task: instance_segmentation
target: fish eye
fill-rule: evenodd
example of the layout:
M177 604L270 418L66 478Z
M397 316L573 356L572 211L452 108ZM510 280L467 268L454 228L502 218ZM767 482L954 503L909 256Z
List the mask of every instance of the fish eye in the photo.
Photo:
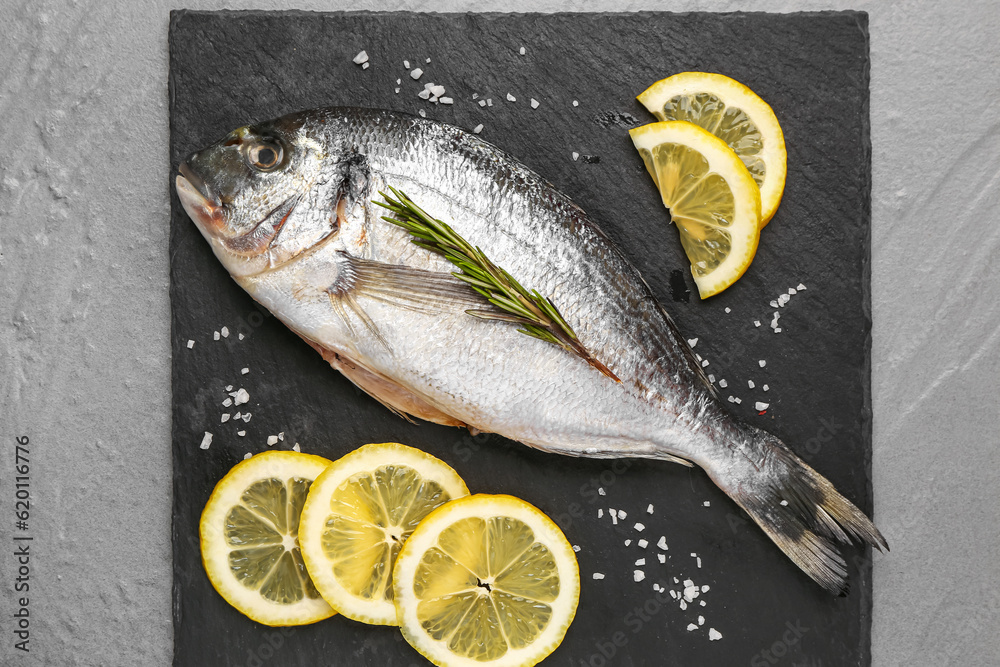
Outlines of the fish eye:
M281 145L276 142L262 140L250 146L247 151L246 155L248 164L253 168L259 171L267 172L273 170L281 164L283 156L283 151Z

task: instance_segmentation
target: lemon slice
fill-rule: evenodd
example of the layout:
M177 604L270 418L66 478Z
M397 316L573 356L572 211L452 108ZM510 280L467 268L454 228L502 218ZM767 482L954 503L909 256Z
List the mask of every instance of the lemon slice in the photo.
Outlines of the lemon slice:
M535 665L559 646L574 616L579 599L579 572L575 554L562 532L547 516L525 501L506 495L479 495L452 501L428 515L405 544L397 560L393 583L399 622L404 637L419 652L439 667L473 665L494 667Z
M746 86L724 75L699 72L684 72L659 81L636 98L661 121L680 120L692 122L721 138L743 161L761 192L761 227L767 224L773 216L781 200L786 176L786 152L783 134L772 108Z
M272 451L259 454L238 464L217 484L202 514L200 525L200 537L203 563L211 583L227 602L255 621L272 626L303 625L327 618L335 613L315 589L305 569L297 542L299 515L312 481L331 463L326 458L294 452Z
M393 566L400 549L422 519L434 509L453 499L468 495L468 489L457 473L444 462L422 451L396 443L366 445L339 459L317 478L306 500L299 528L299 537L306 566L318 590L334 609L349 618L369 624L397 625L391 582Z
M742 162L722 141L702 128L684 121L656 122L630 130L630 135L658 189L662 199L679 231L682 245L691 263L692 274L702 299L721 292L742 276L754 257L759 239L760 193Z

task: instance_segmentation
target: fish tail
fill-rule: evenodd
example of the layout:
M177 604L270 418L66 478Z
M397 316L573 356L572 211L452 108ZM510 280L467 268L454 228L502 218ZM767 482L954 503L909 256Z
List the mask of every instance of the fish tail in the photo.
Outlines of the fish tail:
M871 520L856 506L836 490L834 485L798 457L777 438L766 431L754 428L743 452L737 454L739 462L708 471L713 480L738 503L783 551L790 558L815 581L833 594L846 595L849 589L846 563L837 547L838 543L849 544L856 541L888 552L888 544Z

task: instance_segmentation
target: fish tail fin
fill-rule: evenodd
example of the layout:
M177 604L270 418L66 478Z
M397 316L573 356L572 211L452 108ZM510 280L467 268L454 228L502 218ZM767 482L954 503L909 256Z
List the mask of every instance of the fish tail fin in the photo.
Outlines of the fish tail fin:
M847 566L837 547L838 543L860 542L888 552L888 543L865 513L837 491L834 485L798 457L776 437L760 429L753 429L751 441L745 451L736 453L740 458L740 464L721 467L727 474L708 471L714 481L743 508L787 556L815 581L833 594L846 595L848 591Z

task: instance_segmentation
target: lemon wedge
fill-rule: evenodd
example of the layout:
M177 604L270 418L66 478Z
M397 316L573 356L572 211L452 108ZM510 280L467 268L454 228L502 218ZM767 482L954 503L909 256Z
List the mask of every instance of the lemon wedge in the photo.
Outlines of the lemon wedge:
M306 567L321 594L331 606L346 617L369 624L397 625L391 582L394 563L401 547L423 518L449 500L468 495L468 489L457 473L444 462L422 451L397 443L368 444L337 460L315 480L303 509L298 534Z
M665 121L678 120L687 121L705 129L722 139L742 160L761 192L761 228L771 220L781 200L786 176L786 149L782 130L771 107L746 86L724 75L700 72L683 72L657 82L636 98L659 119Z
M700 127L685 121L669 121L649 124L629 131L633 142L658 188L662 199L679 231L682 245L691 263L692 274L702 299L721 292L742 276L754 257L759 240L760 192L741 160L718 138Z
M300 512L312 482L331 462L321 457L294 452L272 451L259 454L238 464L217 484L202 514L200 525L200 537L203 563L211 583L227 602L255 621L269 626L284 626L308 624L330 617L335 612L323 599L313 585L304 566L296 538Z
M406 641L438 667L477 665L481 667L532 666L548 656L561 642L576 612L580 589L578 563L571 546L557 526L546 515L525 501L510 496L478 494L450 502L428 515L405 544L397 560L393 583L399 624Z

